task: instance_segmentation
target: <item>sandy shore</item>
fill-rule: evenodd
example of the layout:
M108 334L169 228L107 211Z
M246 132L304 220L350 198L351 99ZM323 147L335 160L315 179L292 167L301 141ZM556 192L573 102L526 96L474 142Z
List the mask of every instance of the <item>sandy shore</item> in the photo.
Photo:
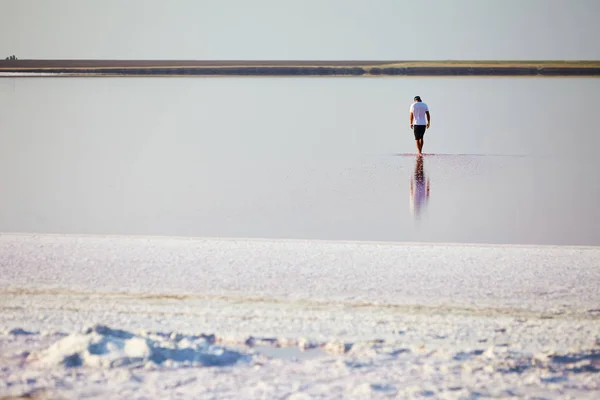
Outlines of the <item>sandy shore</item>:
M29 395L40 398L287 398L464 398L487 397L548 398L597 398L600 394L600 248L594 247L448 245L262 240L72 236L0 235L0 397Z

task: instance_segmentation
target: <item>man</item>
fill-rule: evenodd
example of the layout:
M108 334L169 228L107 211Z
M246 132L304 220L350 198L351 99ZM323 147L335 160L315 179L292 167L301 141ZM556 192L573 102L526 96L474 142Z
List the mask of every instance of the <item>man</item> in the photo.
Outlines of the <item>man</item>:
M428 107L426 103L422 102L420 96L415 96L413 102L410 107L410 128L413 130L417 148L418 150L418 154L422 154L423 142L423 137L425 133L426 129L430 128L430 119L431 119Z

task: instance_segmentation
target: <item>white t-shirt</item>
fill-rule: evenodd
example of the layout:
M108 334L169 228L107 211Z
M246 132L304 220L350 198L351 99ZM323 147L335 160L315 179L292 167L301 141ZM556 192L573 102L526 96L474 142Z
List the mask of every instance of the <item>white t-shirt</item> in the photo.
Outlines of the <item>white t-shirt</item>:
M412 112L414 117L413 124L416 125L427 125L426 112L429 111L426 103L422 102L413 102L410 107L410 112Z

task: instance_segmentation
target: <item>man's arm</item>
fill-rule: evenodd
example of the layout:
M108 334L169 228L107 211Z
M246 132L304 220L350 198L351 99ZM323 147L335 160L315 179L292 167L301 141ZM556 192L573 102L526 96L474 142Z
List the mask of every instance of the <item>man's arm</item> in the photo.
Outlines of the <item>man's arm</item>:
M412 130L413 126L414 115L412 111L410 111L410 126Z
M431 112L427 111L426 110L427 122L426 128L429 128L431 119L430 114L430 113Z

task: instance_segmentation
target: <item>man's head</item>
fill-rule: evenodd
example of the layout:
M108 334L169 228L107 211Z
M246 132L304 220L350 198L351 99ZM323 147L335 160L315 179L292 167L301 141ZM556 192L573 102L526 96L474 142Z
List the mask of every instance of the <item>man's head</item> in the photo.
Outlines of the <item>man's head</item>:
M420 102L422 101L420 97L421 96L415 96L414 98L414 102Z

